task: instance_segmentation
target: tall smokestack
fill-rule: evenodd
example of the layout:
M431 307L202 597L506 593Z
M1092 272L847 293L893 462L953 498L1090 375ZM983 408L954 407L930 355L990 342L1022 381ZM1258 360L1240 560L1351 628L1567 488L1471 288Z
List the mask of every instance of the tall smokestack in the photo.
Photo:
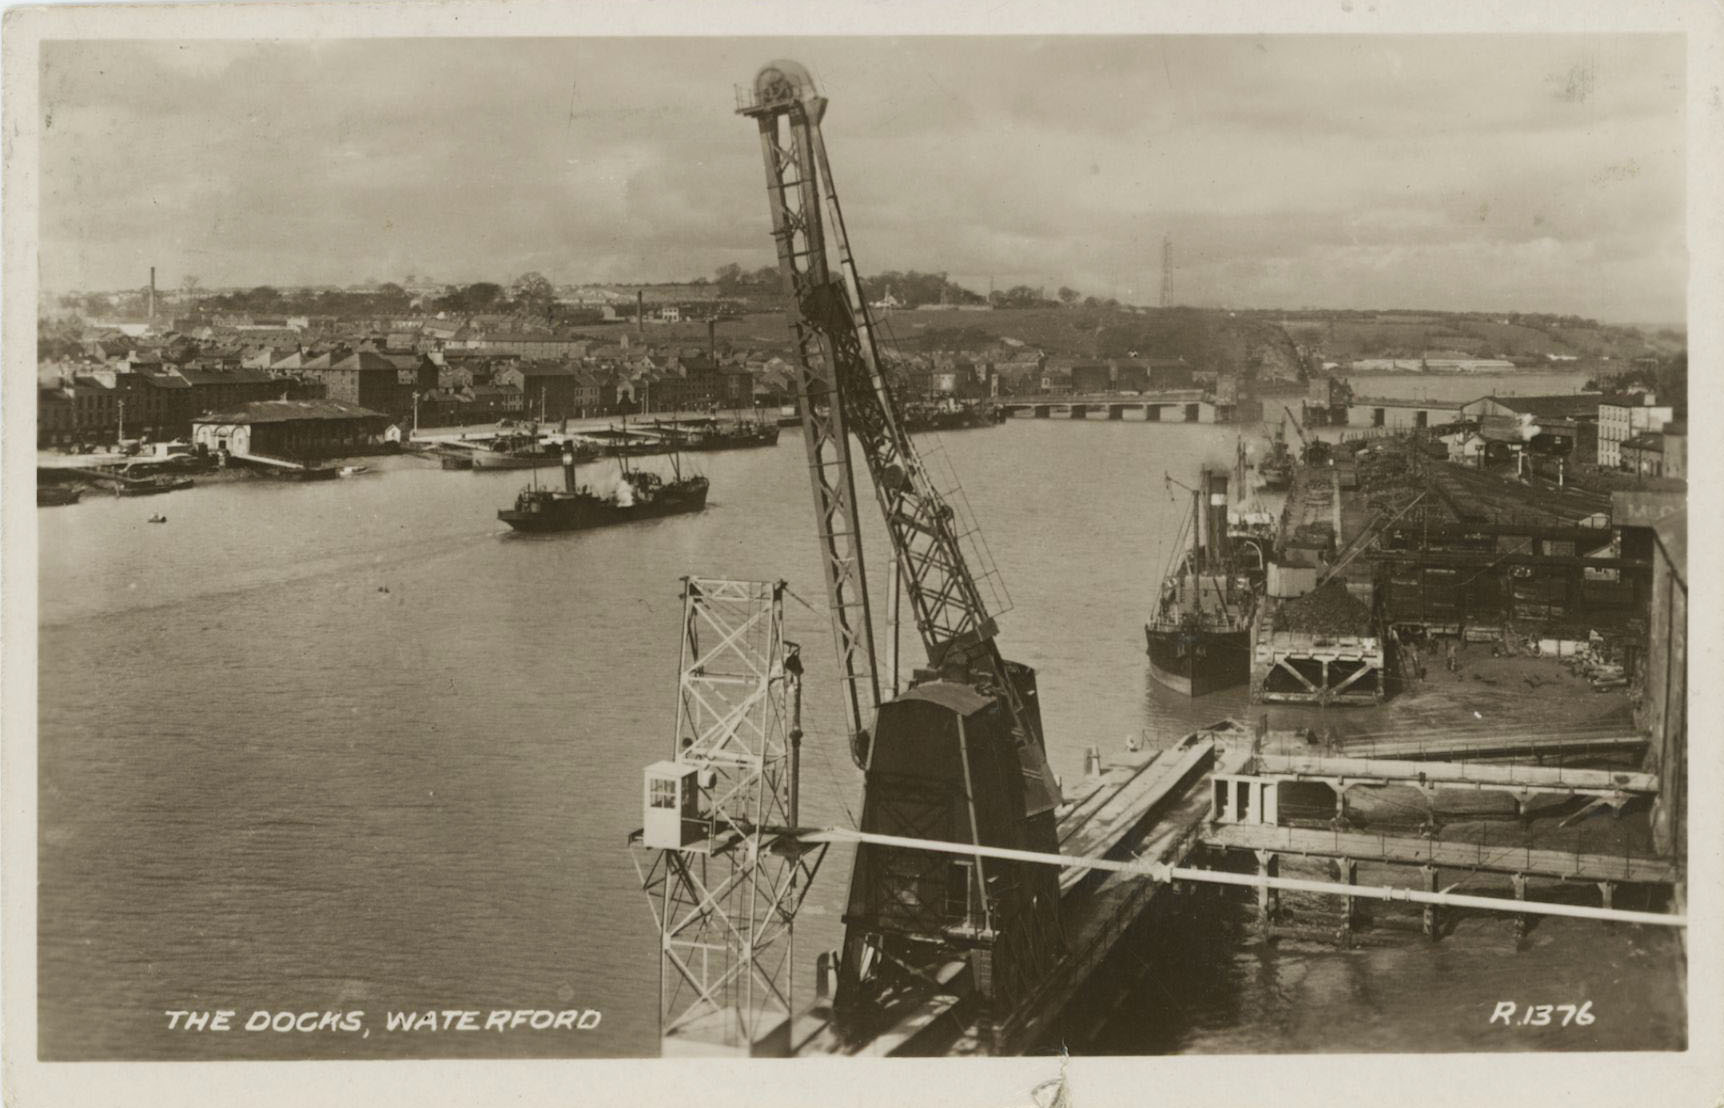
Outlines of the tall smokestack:
M709 356L716 367L716 343L715 334L716 320L710 317L707 321L707 325L709 344Z
M637 307L636 322L637 326L636 331L637 335L644 335L644 290L637 290Z
M156 267L150 266L149 292L148 307L149 319L153 322L156 317Z
M1218 568L1227 558L1228 498L1229 477L1226 473L1205 469L1207 528L1209 544L1209 559Z

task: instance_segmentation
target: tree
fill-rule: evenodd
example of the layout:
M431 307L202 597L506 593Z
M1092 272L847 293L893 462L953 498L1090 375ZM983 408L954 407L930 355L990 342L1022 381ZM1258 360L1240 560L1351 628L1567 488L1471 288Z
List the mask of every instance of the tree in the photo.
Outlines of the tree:
M742 283L743 273L740 265L736 263L730 263L718 268L716 272L716 283L721 286L732 286Z
M1060 301L1065 305L1069 306L1079 300L1081 294L1077 290L1063 286L1059 288L1057 295Z
M512 298L520 311L529 316L543 315L549 321L555 302L555 291L550 281L541 274L535 271L519 276L512 285Z
M488 282L480 282L463 287L450 287L444 296L435 303L439 310L463 313L481 312L494 307L503 296L504 291L499 285Z
M511 297L519 306L536 312L544 310L555 298L554 288L549 280L536 270L519 276L511 285Z

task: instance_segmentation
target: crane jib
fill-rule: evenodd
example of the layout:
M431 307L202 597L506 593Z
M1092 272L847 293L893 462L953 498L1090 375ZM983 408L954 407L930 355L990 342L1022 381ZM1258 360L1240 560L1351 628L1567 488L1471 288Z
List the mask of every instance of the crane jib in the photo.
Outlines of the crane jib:
M992 639L998 630L963 555L952 510L933 486L904 427L898 403L884 375L848 242L820 128L824 100L778 76L745 112L759 121L767 154L768 188L782 272L793 307L793 329L818 335L818 343L798 342L805 429L828 435L838 426L858 439L929 664L942 670L963 670L1004 697L1026 782L1026 808L1032 812L1046 811L1059 803L1060 789L1047 762L1039 723L1027 712ZM866 582L848 563L861 555L829 550L827 561L835 611L855 609L864 614L858 623L870 627ZM858 645L855 629L840 630L842 665L874 667L873 652ZM845 672L850 686L881 687L877 676Z
M804 66L777 60L764 66L739 98L738 111L758 123L772 225L793 345L795 379L834 635L854 747L866 774L861 821L864 831L927 837L931 827L979 845L1058 851L1055 813L1061 794L1045 755L1034 670L1003 659L994 640L996 628L964 549L968 532L929 475L902 418L862 290L820 129L826 106ZM953 956L970 959L997 1024L1045 980L1065 949L1056 874L979 856L952 867L888 847L863 846L854 860L835 1010L849 1011L886 1001L898 987L922 982ZM885 700L876 662L854 472L864 468L890 540L895 594L908 601L929 662L905 691ZM941 937L963 933L973 936L960 950ZM864 463L852 464L852 437Z

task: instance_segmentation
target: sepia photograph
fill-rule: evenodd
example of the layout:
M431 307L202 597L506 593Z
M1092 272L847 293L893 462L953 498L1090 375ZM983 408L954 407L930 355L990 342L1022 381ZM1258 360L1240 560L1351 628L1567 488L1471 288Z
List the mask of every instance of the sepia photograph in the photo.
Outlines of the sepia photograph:
M1702 5L1602 8L1595 24L1420 27L1347 3L1269 20L1101 24L889 21L886 7L828 26L770 6L732 21L674 6L616 25L546 9L404 3L230 6L11 10L6 18L5 564L8 1082L82 1081L106 1063L152 1063L119 1102L192 1102L204 1079L294 1103L356 1096L295 1079L425 1081L419 1103L505 1099L498 1082L545 1080L530 1102L639 1103L655 1086L732 1103L1132 1104L1167 1075L1170 1104L1216 1095L1245 1072L1302 1102L1489 1103L1489 1074L1561 1074L1495 1095L1587 1097L1593 1068L1668 1077L1678 1105L1718 1098L1716 814L1689 823L1690 770L1716 785L1716 757L1689 753L1689 481L1705 510L1705 392L1688 385L1690 320L1717 356L1716 219L1696 167L1717 164L1719 18ZM602 1071L530 1065L630 1060Z

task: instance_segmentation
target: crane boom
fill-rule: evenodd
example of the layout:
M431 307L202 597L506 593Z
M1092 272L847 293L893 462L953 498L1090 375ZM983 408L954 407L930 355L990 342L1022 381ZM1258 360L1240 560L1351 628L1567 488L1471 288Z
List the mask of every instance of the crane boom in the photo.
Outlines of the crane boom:
M853 755L861 764L865 740L881 695L870 606L845 407L837 401L830 343L812 324L804 310L788 314L797 376L798 405L824 563L824 573ZM782 137L778 114L766 112L758 117L767 177L773 233L786 294L796 307L813 299L832 282L825 251L820 197L812 145L794 133ZM794 93L775 87L750 100L775 102Z
M758 120L781 273L793 303L790 323L797 356L800 409L827 571L826 577L855 753L865 765L869 717L881 697L847 433L857 436L930 666L983 680L1007 699L1026 779L1032 790L1032 813L1050 810L1059 803L1059 789L1046 762L1039 722L1023 705L994 640L997 630L964 555L952 511L931 480L905 428L901 408L892 392L847 236L820 126L826 105L804 68L792 62L774 62L762 70L741 112Z
M935 860L889 845L859 846L853 867L836 1004L840 1012L880 1012L893 998L947 976L943 967L962 959L991 1019L1005 1020L1045 978L1064 950L1057 880L1036 870L983 855L983 846L1058 851L1055 812L1061 796L1045 755L1033 669L1003 659L995 642L996 628L964 552L955 513L938 491L904 425L852 256L820 126L826 105L803 66L783 61L769 63L739 97L738 111L758 122L774 234L796 358L798 399L854 758L866 773L861 825L868 832L969 841L979 850L967 861ZM852 463L853 435L889 536L897 583L908 600L929 663L907 689L882 702Z

